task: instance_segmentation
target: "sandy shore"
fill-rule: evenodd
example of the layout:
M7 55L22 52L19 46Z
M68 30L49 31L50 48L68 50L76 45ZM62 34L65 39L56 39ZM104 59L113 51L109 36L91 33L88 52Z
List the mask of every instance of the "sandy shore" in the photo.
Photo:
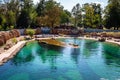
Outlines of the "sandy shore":
M112 43L120 45L120 42L117 42L113 39L109 40L104 41L106 42ZM93 40L97 40L99 39L93 38L89 38L83 37L83 39L89 39ZM81 38L82 38L82 37L81 36Z

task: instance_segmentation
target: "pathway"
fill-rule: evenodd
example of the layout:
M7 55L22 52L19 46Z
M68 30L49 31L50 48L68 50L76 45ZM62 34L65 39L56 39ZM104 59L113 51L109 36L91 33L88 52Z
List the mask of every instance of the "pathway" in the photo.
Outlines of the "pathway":
M0 54L0 65L1 65L9 59L13 57L15 55L16 55L17 52L25 45L26 41L21 41L19 42L15 45L6 51L4 53Z

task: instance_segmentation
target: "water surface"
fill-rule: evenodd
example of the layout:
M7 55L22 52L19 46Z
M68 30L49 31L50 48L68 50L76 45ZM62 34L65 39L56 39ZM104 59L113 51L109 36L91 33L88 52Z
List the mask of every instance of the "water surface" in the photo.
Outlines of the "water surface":
M79 45L81 47L77 49L73 49L69 47L67 48L60 48L60 49L53 47L42 46L37 43L39 42L32 42L28 43L25 47L23 47L20 51L14 58L10 60L2 66L0 66L0 80L119 80L120 78L120 46L119 46L115 44L107 43L103 43L91 40L78 39L74 39L70 38L72 39L59 39L67 43L74 43Z

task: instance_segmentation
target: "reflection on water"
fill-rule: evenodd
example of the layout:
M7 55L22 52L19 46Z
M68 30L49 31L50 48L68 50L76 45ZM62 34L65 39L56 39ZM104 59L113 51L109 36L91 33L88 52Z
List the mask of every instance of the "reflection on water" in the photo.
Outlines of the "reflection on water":
M76 49L72 49L71 53L71 57L76 63L77 64L78 64L79 56L80 54L79 49L75 48Z
M103 43L91 40L88 40L73 38L70 39L58 39L68 43L74 43L79 45L80 47L81 48L74 49L70 47L64 48L62 49L57 47L53 47L43 46L39 44L37 43L39 42L31 42L26 45L15 57L6 63L2 66L0 66L0 72L2 73L0 76L0 80L100 80L104 79L111 80L115 80L120 79L120 47L117 45L116 45L109 43Z

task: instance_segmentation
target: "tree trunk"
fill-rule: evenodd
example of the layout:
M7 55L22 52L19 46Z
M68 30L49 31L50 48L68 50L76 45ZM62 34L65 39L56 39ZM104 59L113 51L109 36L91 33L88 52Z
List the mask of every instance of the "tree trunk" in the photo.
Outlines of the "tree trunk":
M117 31L119 28L120 27L117 27Z
M54 22L51 22L51 26L53 29L54 25Z
M114 26L114 31L116 29Z
M75 16L75 27L77 27L77 18Z

